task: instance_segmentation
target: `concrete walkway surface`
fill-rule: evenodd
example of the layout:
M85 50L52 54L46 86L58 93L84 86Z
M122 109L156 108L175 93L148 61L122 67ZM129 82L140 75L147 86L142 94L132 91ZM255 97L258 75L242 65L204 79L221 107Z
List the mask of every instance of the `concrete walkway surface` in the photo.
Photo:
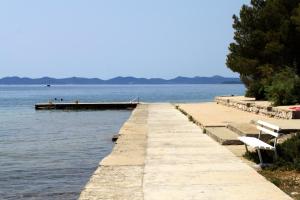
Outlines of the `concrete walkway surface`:
M146 147L148 111L148 105L140 105L133 111L131 116L123 126L119 132L119 137L111 153L101 161L98 168L94 173L82 191L79 198L81 200L105 200L109 199L118 200L139 200L143 199L142 183L145 157L146 153Z
M201 129L190 121L170 104L150 104L138 106L128 121L124 125L120 132L121 136L112 153L101 162L99 167L81 193L80 199L112 199L177 200L187 200L246 199L265 200L269 199L276 200L292 199L274 185L261 176L253 169L243 162L227 149L219 144L203 133ZM122 137L128 138L122 141Z

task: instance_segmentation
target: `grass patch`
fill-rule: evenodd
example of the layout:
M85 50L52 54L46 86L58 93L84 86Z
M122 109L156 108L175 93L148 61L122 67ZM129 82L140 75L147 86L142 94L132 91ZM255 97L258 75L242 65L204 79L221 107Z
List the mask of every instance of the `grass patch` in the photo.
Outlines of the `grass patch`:
M278 187L283 191L292 197L293 199L300 200L300 175L298 171L294 170L289 171L275 170L266 169L259 172L262 175L268 180Z

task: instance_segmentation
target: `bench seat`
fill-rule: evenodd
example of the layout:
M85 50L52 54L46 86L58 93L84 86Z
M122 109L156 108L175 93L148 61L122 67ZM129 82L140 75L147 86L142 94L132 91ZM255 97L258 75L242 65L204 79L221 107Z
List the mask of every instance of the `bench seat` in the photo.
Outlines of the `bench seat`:
M238 137L238 139L247 145L252 147L256 149L273 150L274 150L276 149L272 146L262 141L257 138L251 137L241 136L243 137Z

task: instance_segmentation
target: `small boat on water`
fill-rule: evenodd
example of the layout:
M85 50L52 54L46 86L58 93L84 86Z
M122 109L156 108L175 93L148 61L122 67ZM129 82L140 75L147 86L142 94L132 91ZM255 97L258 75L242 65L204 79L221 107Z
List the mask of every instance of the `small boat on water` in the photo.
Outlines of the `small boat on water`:
M51 87L51 85L49 84L45 85L48 87Z

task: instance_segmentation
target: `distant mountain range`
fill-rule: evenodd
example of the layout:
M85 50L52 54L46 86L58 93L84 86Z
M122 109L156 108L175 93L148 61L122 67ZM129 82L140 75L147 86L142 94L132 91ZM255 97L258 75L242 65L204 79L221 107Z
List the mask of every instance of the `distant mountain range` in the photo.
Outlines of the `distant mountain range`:
M152 78L146 79L148 78L124 77L116 77L108 80L104 80L97 78L87 78L75 77L56 79L58 78L45 77L33 79L31 78L23 78L14 76L12 77L5 77L0 79L0 84L35 84L44 85L51 84L49 85L72 84L240 84L241 82L239 78L234 78L218 76L206 77L200 77L198 76L190 78L188 77L182 77L180 76L172 79Z

